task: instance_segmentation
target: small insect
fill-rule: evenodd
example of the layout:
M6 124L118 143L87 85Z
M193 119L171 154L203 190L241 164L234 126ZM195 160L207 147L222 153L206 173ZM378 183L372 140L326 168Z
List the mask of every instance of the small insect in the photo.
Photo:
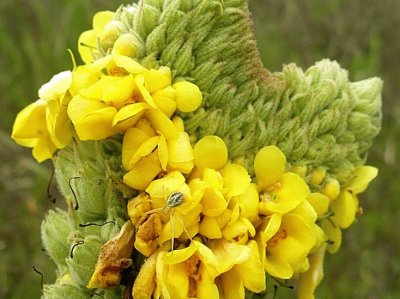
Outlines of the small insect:
M172 192L169 196L167 200L167 205L169 208L173 208L179 206L183 203L184 199L184 195L180 192Z
M166 199L166 203L165 206L147 211L144 216L147 217L148 215L162 211L165 214L169 216L170 223L171 229L171 251L173 251L174 247L174 224L175 220L179 222L182 226L185 232L189 237L191 239L190 235L185 226L182 220L174 215L175 211L175 207L176 208L180 206L184 203L184 194L178 191L174 191L176 192L172 192Z

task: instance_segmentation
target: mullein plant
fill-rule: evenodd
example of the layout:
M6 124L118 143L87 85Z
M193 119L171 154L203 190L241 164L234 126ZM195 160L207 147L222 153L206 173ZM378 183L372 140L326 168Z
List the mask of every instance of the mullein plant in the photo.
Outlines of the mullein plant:
M43 247L57 266L57 280L43 288L43 298L264 298L274 293L274 285L294 284L299 299L314 298L314 292L323 277L324 252L334 253L340 248L343 230L350 226L363 211L357 197L377 175L377 168L364 165L368 148L380 129L382 80L375 78L350 83L347 72L334 61L322 60L305 71L294 64L286 65L280 73L271 73L263 67L257 50L246 0L144 0L136 4L120 7L116 12L102 11L93 16L93 29L81 33L78 44L79 53L84 63L78 66L72 54L73 69L59 73L39 89L39 99L22 110L16 118L11 137L20 145L33 148L33 156L39 162L52 159L60 192L66 198L67 210L51 209L42 224Z

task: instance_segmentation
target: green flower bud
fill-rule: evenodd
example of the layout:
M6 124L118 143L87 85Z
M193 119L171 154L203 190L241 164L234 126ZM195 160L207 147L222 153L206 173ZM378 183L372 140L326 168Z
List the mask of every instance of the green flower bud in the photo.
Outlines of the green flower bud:
M94 236L89 236L82 240L77 240L72 245L70 249L70 254L66 261L69 271L73 280L77 285L86 286L88 283L93 272L99 255L100 249L103 244L100 239Z
M144 43L136 34L130 33L124 33L118 37L114 44L112 52L115 53L126 56L133 57L133 58L140 57L144 54L145 49L144 47Z
M72 230L71 224L69 219L68 214L60 209L50 210L48 215L46 217L41 226L41 232L42 240L44 248L49 255L56 264L62 265L66 264L65 260L69 253L71 241L69 238Z
M100 35L99 40L101 47L106 53L108 49L112 48L112 47L117 39L123 31L124 29L122 22L115 20L113 20L108 23L105 26Z

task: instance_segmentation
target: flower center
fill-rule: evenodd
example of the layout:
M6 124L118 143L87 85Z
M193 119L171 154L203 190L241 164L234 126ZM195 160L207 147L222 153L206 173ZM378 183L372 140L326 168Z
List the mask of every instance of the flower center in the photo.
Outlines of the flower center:
M286 229L282 228L267 242L268 246L269 247L273 247L277 245L280 240L287 238L288 233L287 233Z
M188 275L189 279L189 289L188 296L191 297L196 297L197 293L197 282L201 280L201 275L199 272L201 261L198 257L197 255L193 255L187 260L186 261L186 271Z
M266 191L265 191L260 194L260 201L263 202L272 202L276 201L278 197L277 194L268 192Z

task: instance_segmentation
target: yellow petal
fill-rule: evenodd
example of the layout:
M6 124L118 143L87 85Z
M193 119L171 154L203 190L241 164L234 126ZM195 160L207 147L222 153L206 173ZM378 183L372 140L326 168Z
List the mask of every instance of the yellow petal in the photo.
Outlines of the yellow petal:
M201 105L202 101L202 95L200 89L194 84L186 81L182 81L176 83L172 85L176 92L175 100L177 105L178 110L182 112L191 112L197 109Z
M178 131L179 132L183 132L185 131L183 119L178 116L176 116L172 118L172 121L176 127Z
M160 137L158 145L158 154L161 166L164 171L167 169L167 165L170 155L167 142L164 136L162 135L160 135Z
M206 237L210 239L218 239L222 238L222 234L220 229L218 223L214 217L212 217L204 216L200 224L199 233Z
M280 176L280 184L281 186L272 192L270 200L268 199L260 203L260 209L263 208L270 212L279 213L283 214L288 212L303 202L310 192L308 186L302 178L296 174L288 172Z
M358 194L364 191L368 186L371 181L376 177L378 173L378 169L374 167L370 166L360 166L352 173L352 177L349 182L349 183L344 186L345 189L353 193L354 194Z
M252 240L246 245L251 250L249 258L244 262L239 264L235 267L241 275L243 282L244 287L252 292L257 293L264 291L266 288L266 280L265 273L260 257L256 240Z
M162 170L160 166L160 163L158 159L157 153L153 153L148 156L143 158L136 164L134 168L124 175L123 179L124 183L133 188L139 190L145 190L151 182Z
M150 108L147 104L143 103L135 103L133 104L127 105L123 107L118 111L113 120L113 126L117 129L123 132L134 126L137 122L142 116L145 110Z
M103 102L111 104L118 109L121 108L132 100L135 89L136 91L135 81L132 75L121 77L116 80L114 80L108 84L104 86L101 98Z
M130 169L132 169L136 163L144 157L147 156L154 151L154 150L157 146L159 142L160 136L154 136L149 138L141 144L140 144L138 148L132 156L129 162L128 167Z
M36 102L32 103L26 107L18 113L13 126L12 134L12 138L19 144L24 146L26 145L22 144L24 139L40 138L43 134L47 134L45 111L46 111L46 102L42 100L37 100Z
M185 132L179 132L178 134L178 138L176 139L172 139L168 141L168 150L170 154L170 161L173 162L177 163L182 162L193 161L194 158L193 153L193 149L190 143L189 135Z
M226 163L228 158L228 154L227 149L225 143L222 139L217 136L206 136L199 140L196 144L194 148L194 156L195 166L200 169L206 168L210 168L218 170L222 168Z
M334 215L330 219L341 228L346 228L350 226L355 220L356 208L357 208L354 203L351 192L344 191L331 203L330 207Z
M170 119L163 114L160 110L150 109L151 110L147 110L145 115L155 130L160 132L167 140L168 141L172 139L176 139L179 137L178 132L175 126Z
M341 245L342 237L342 233L340 228L331 221L326 219L321 222L321 227L325 233L325 234L327 238L327 248L328 252L332 254L337 252Z
M32 153L34 158L40 163L47 159L51 159L54 152L55 152L56 148L48 136L44 136L43 138L38 139L38 140L33 149Z
M218 261L213 251L207 246L195 240L192 242L198 247L198 251L197 254L200 258L202 262L205 267L206 271L203 271L210 274L211 275L209 276L214 278L220 274Z
M254 184L250 184L244 193L238 196L238 200L241 212L242 217L244 217L248 219L253 223L257 221L259 217L258 216L259 196L256 185Z
M158 69L159 70L151 69L146 71L142 74L144 78L144 85L147 90L151 93L152 93L167 87L171 85L171 71L169 67L163 66Z
M265 226L263 230L262 230L260 234L261 236L261 240L264 245L265 246L268 240L270 240L278 231L281 225L282 217L281 215L277 214L273 214L273 215L266 218L265 219Z
M78 51L84 63L88 64L92 62L94 59L92 52L93 52L93 49L96 49L98 43L96 34L94 30L87 30L89 31L85 31L79 36L78 43Z
M40 88L38 92L40 98L48 101L53 100L57 100L61 98L67 91L71 85L72 79L72 75L71 71L63 71L53 76L51 80Z
M242 194L246 191L250 184L251 179L246 170L243 166L236 164L229 163L224 166L222 170L222 175L224 183L224 189L226 189L226 193L228 197L233 196L237 196Z
M203 206L204 209L203 214L207 216L213 217L217 216L221 214L225 211L227 207L227 203L222 193L219 191L215 189L210 188L208 189L207 189L203 197L201 202Z
M215 283L214 282L214 276L205 271L202 275L202 279L197 282L197 295L196 295L198 299L202 299L219 298L219 292L217 287Z
M174 216L170 216L169 220L162 228L162 230L158 239L157 238L157 242L161 245L165 242L179 237L184 231L183 223L181 219L177 218L179 217L175 215ZM171 244L172 246L172 241Z
M139 63L130 57L122 55L116 54L117 53L113 54L112 53L112 58L116 66L123 68L128 72L132 74L139 74L147 70L145 67L144 67ZM143 87L143 80L141 84Z
M156 270L156 283L155 298L171 299L171 297L168 288L168 265L164 265L164 257L167 253L165 251L161 251L158 255L157 257Z
M134 154L142 143L150 137L142 130L135 127L128 129L124 135L124 137L122 147L122 161L123 167L127 170L129 170L129 162Z
M194 241L188 247L170 252L166 254L163 258L163 262L166 264L177 264L185 261L189 259L198 249L198 243L197 245Z
M269 257L268 255L264 264L265 271L270 275L278 278L285 279L290 279L293 275L294 272L289 263L278 256L274 255L270 255Z
M132 290L132 294L133 298L137 298L142 299L151 298L156 286L156 268L158 252L156 252L149 257L142 265L138 274L134 282Z
M236 243L232 242L228 242L225 240L220 240L210 244L210 248L215 256L217 260L218 264L218 269L220 273L224 273L232 269L235 265L244 263L245 261L249 259L251 252L250 248L244 245L240 245Z
M172 139L168 141L169 165L172 169L180 171L184 173L190 173L194 166L194 158L193 151L188 134L185 132L178 132L178 139Z
M221 275L221 280L224 296L223 298L230 299L244 299L245 297L245 292L242 277L241 279L241 274L238 269L233 268L233 269ZM254 273L250 274L248 275L254 275L252 274Z
M326 213L327 213L329 205L329 198L323 194L315 192L316 193L310 193L306 198L308 202L312 205L318 216L319 217L320 217Z
M290 210L290 214L294 214L299 216L302 217L305 222L310 225L313 225L317 219L317 215L318 216L312 205L306 200L301 203L294 209L291 212Z
M154 101L157 106L167 117L171 117L177 108L175 100L175 90L170 86L152 93L152 97Z
M92 112L88 114L82 119L74 123L77 134L80 140L101 140L113 135L118 134L118 131L112 128L112 121L117 111L114 107L107 107Z
M307 272L301 273L298 281L297 288L297 297L300 299L314 299L314 293L317 287L321 281L324 275L323 270L323 265L326 248L325 246L320 248L317 252L310 255L309 258L310 266Z
M115 13L111 11L101 11L99 12L98 12L94 15L92 25L95 31L97 36L99 36L101 32L107 23L114 19L115 15Z
M187 295L189 291L189 278L186 271L186 267L185 263L180 263L176 264L170 264L169 266L168 277L167 277L171 292L172 297L177 299L182 298L187 298Z
M91 68L86 65L82 66L78 66L73 72L72 75L72 81L69 90L72 96L73 96L77 95L80 91L81 89L85 89L96 82L100 79L101 73L96 71L92 71Z
M143 131L149 136L155 136L156 134L155 130L152 127L149 121L143 118L141 118L137 123L135 127L142 130Z
M79 121L83 119L89 114L97 110L108 107L108 106L100 101L85 98L80 95L76 95L78 96L73 97L68 106L68 111L67 109L68 115L69 117L74 124Z
M58 101L48 101L48 108L46 111L46 123L48 132L51 139L55 146L60 149L65 147L72 140L72 136L70 128L70 121L67 114L67 106L60 106ZM51 115L50 108L53 105L57 107L58 113L55 115Z
M266 146L259 151L256 156L254 162L254 168L257 179L257 184L263 189L272 185L279 181L284 172L286 163L286 158L284 154L275 146Z
M135 82L143 101L147 103L150 107L154 109L158 109L158 108L153 99L151 95L148 90L144 87L144 78L142 75L138 75L136 76L135 77Z
M255 229L249 221L245 218L240 218L239 220L230 225L227 225L222 231L223 237L227 240L235 240L239 237L243 235L246 235L250 234L252 236L256 235L255 234Z

